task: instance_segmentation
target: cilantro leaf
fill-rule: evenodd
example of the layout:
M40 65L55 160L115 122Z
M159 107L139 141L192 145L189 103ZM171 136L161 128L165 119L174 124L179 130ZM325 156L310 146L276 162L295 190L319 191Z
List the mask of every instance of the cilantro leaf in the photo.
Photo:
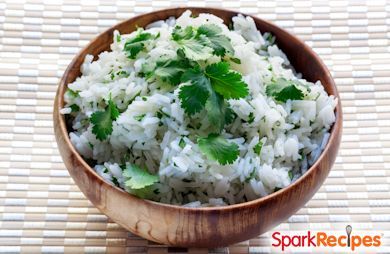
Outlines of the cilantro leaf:
M205 45L206 44L202 39L195 36L196 35L193 27L189 26L184 29L178 26L173 29L172 38L178 44L180 48L184 53L187 58L195 61L202 60L206 60L212 56L213 49Z
M158 62L156 68L154 72L154 76L155 75L165 82L168 82L173 85L179 85L181 76L186 69L186 66L184 61L180 61L170 60L171 61L162 62Z
M237 158L239 154L238 145L234 143L228 141L224 138L216 134L210 134L205 138L198 138L197 142L200 150L204 154L205 154L208 159L217 161L221 164L224 165L233 163Z
M185 85L180 88L179 94L179 98L181 102L182 107L187 114L192 115L202 110L210 94L210 82L209 80L200 69L197 68L193 69L189 69L182 75L181 80L183 82L191 82L191 85Z
M153 197L154 190L157 190L152 186L147 186L147 187L140 189L126 189L127 191L128 192L140 198L145 199L152 199Z
M242 76L237 72L230 70L228 62L219 62L207 66L205 72L206 76L210 78L213 89L220 94L226 99L237 99L245 97L249 94L248 88L246 83L242 80Z
M211 91L210 97L208 99L206 103L205 108L207 112L207 116L213 130L219 133L224 127L227 124L231 124L235 117L235 115L233 111L227 104L224 100L222 96L214 91Z
M296 86L298 85L296 82L282 78L280 78L266 86L266 92L267 96L271 96L272 97L277 101L281 102L285 102L290 99L291 100L301 100L305 97L304 96L303 92Z
M197 61L200 60L205 60L213 54L219 56L223 56L227 53L233 53L234 50L228 37L222 34L222 29L216 25L212 24L207 24L199 27L197 30L191 26L187 26L187 27L183 29L178 26L174 28L172 35L172 39L177 42L184 53L189 59Z
M127 165L123 172L123 176L125 177L125 185L130 188L134 190L142 189L155 183L159 181L159 177L157 175L153 175L135 165L131 164Z
M204 24L206 25L201 25L198 29L198 36L205 37L206 45L214 49L214 51L215 55L219 56L223 56L227 53L231 53L235 52L230 42L230 39L226 36L222 34L222 29L218 26L214 24Z
M172 35L173 40L178 41L184 40L188 40L193 38L195 34L193 27L189 26L188 26L184 29L183 30L180 26L176 26L173 30Z
M223 128L226 123L231 123L234 119L234 112L230 109L228 109L227 104L224 100L226 98L239 98L248 94L248 89L246 84L240 79L242 79L241 75L230 70L228 64L224 62L218 63L207 66L205 71L201 70L199 67L187 70L181 77L181 82L189 82L192 84L190 85L180 87L179 96L182 107L187 114L191 115L201 111L204 107L206 110L208 119L214 130L219 133Z
M136 37L127 40L124 46L124 52L125 50L127 54L130 59L135 59L135 58L139 52L141 52L145 47L145 43L149 40L153 38L152 34L140 32L141 33L138 33Z
M223 97L217 93L213 91L212 92L206 103L205 107L207 112L207 116L212 128L218 132L220 132L223 128L225 124L225 113L226 109Z
M112 132L112 121L117 119L118 115L119 117L119 112L117 107L111 99L108 101L108 105L104 111L99 111L95 112L91 115L90 122L93 124L92 133L96 135L96 138L102 141L106 139Z
M295 100L302 100L304 96L303 92L294 85L283 88L275 97L275 99L278 101L286 102L288 99Z
M172 85L177 85L180 83L182 74L191 67L190 63L181 53L183 52L178 51L176 59L161 59L157 61L155 67L151 69L145 71L148 78L155 76L156 78L162 80L160 81L166 82Z

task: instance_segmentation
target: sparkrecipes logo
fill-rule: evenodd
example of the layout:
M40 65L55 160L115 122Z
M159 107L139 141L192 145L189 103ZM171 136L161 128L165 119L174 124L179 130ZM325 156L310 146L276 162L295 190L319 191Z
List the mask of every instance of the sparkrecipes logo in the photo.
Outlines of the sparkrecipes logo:
M352 226L347 225L344 233L340 232L335 233L323 232L322 231L316 232L308 231L303 234L296 234L292 233L286 234L282 234L281 232L277 231L272 234L272 238L271 242L273 247L280 247L282 251L283 251L289 248L306 248L315 247L322 248L343 247L348 248L353 251L358 248L377 247L381 246L381 241L382 235L378 234L364 233L359 232L355 234L352 233Z

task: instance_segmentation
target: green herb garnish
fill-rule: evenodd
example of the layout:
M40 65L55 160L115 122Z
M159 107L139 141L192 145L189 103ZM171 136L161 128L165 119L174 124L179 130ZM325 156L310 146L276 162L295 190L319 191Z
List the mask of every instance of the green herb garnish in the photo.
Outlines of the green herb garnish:
M188 69L192 68L189 63L188 59L182 57L179 53L176 59L162 59L157 61L154 68L148 70L148 67L143 67L147 78L149 79L154 77L163 82L173 85L178 85L180 82L182 74Z
M143 119L146 115L147 114L142 114L140 115L134 116L134 119L140 122L140 121L144 120Z
M200 68L194 69L189 69L182 75L181 80L183 82L188 82L191 84L180 87L179 98L181 102L181 106L188 115L192 115L199 112L203 109L210 94L211 88L210 80L206 77L204 73Z
M80 108L78 105L74 104L72 104L71 106L70 104L71 112L77 112L81 109Z
M293 81L284 79L285 78L279 78L275 81L273 81L268 85L266 87L266 92L267 96L271 96L272 97L277 101L281 102L285 102L290 99L291 100L302 100L304 97L303 91L297 87L299 86L298 82Z
M200 37L196 36L196 32L194 28L190 26L188 26L184 29L176 25L172 34L172 39L177 42L180 48L184 53L187 58L196 61L201 60L205 60L211 57L213 52L212 48L206 45L206 41L202 42Z
M138 53L145 49L145 43L152 39L153 39L153 35L149 33L145 33L140 29L138 33L134 38L130 39L127 40L124 46L124 50L127 54L127 56L131 59L135 59Z
M235 63L237 64L241 64L241 60L239 58L231 57L230 60Z
M263 144L260 140L253 148L253 150L256 154L260 155L262 148Z
M125 185L131 189L135 190L142 189L148 186L150 186L159 181L159 179L157 175L153 175L151 174L147 171L138 167L138 166L131 164L127 166L126 167L123 172L123 176L125 177Z
M249 124L253 123L255 118L253 112L250 112L248 116L248 122Z
M216 25L212 24L208 24L206 25L202 25L197 29L191 26L189 26L183 29L179 26L175 27L175 28L172 34L172 39L177 42L179 46L183 51L187 58L195 61L202 60L206 60L213 55L212 54L223 57L227 53L233 54L233 48L231 44L230 39L222 33L222 29Z
M67 88L66 93L70 94L68 95L74 98L78 97L79 96L79 92L77 91L75 91L69 88Z
M93 125L92 131L96 136L96 138L102 141L106 139L112 132L112 121L116 120L119 115L119 112L117 107L114 103L110 98L108 102L108 104L104 111L100 111L94 112L91 116L90 121Z
M228 108L224 99L236 99L244 97L248 95L248 89L247 84L242 81L242 76L238 73L229 69L229 64L226 62L219 62L219 63L208 65L204 71L199 68L187 70L182 77L182 82L190 82L190 85L183 86L180 88L179 97L181 101L181 105L187 114L191 115L201 111L205 106L210 123L218 132L222 130L227 120L231 121L231 109L227 113Z
M199 148L203 154L205 154L208 159L217 161L221 164L224 165L233 163L237 158L239 154L238 145L232 142L227 141L226 139L219 135L215 134L210 134L205 138L199 138L197 140Z
M182 137L179 142L179 147L183 149L186 145L186 143Z
M217 62L219 63L212 64L206 67L205 74L210 80L212 85L213 89L220 94L226 99L236 99L243 98L248 95L248 88L246 83L242 79L242 75L239 73L234 71L229 68L229 64L226 62Z
M218 56L223 56L227 53L228 53L232 54L234 50L228 37L222 34L222 30L219 26L212 24L205 24L207 25L202 25L198 28L197 33L197 37L198 35L201 39L200 41L210 47L214 50L214 54Z
M291 169L289 172L288 170L288 175L291 181L293 178L293 173Z

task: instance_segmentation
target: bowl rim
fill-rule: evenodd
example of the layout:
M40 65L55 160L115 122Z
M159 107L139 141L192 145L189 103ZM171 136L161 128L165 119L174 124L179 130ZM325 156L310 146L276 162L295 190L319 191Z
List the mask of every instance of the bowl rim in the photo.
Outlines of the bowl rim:
M86 170L91 174L107 188L111 188L127 195L130 199L134 198L149 205L158 206L162 208L191 212L206 212L227 211L244 208L249 206L253 206L265 202L283 195L283 194L292 190L311 174L316 170L320 170L319 164L329 152L332 143L337 142L338 132L342 132L342 110L340 98L336 85L328 69L319 56L315 53L313 49L306 44L299 38L288 31L278 26L271 22L255 16L238 11L235 11L223 8L209 7L199 7L188 6L184 7L177 7L165 8L154 11L141 14L117 23L95 36L86 46L82 47L66 68L61 78L57 89L56 100L54 107L58 110L54 110L54 121L58 120L60 130L64 138L65 145L69 148L70 151ZM336 119L331 128L330 132L330 136L326 145L318 158L312 166L302 175L295 181L286 187L265 196L250 201L229 205L210 207L188 207L181 205L169 204L140 198L127 192L121 188L113 185L103 179L84 159L77 151L71 142L69 137L69 133L65 121L65 116L59 112L64 103L64 91L68 86L69 83L65 83L66 77L71 70L77 59L79 59L83 52L97 41L99 37L124 24L130 22L134 22L143 16L160 13L169 10L177 10L182 13L187 10L195 10L199 12L207 13L207 10L213 12L220 11L235 15L239 14L259 20L264 23L273 28L280 31L293 38L299 43L303 50L313 58L317 59L319 65L326 74L329 80L330 90L337 100L337 104L334 111Z

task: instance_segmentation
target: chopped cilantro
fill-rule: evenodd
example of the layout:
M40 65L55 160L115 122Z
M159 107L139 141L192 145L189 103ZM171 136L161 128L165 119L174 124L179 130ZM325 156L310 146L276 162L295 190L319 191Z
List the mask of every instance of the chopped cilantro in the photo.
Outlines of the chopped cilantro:
M77 112L81 109L80 108L78 105L74 104L72 104L71 106L70 104L71 112Z
M129 77L130 74L127 72L123 70L121 70L117 72L116 71L116 75L119 77L125 77L125 78Z
M147 114L142 114L140 115L134 116L134 119L140 122L140 121L144 120L143 119L146 115Z
M288 170L288 175L291 181L293 178L293 173L291 169L289 172Z
M264 39L267 41L268 45L273 45L275 42L275 38L276 40L275 35L274 37L271 33L267 32L265 33L264 34Z
M186 143L182 137L179 142L179 147L181 147L183 149L186 145Z
M262 141L260 141L253 147L253 151L257 154L260 155L262 148L263 144Z
M208 159L217 161L221 164L224 165L233 163L237 158L239 153L238 145L232 142L227 141L225 138L216 134L210 134L205 138L198 138L197 142L200 150L204 154L205 154Z
M106 108L104 111L100 111L94 112L91 116L90 121L93 125L92 131L96 136L96 138L102 141L106 139L112 132L112 121L117 119L118 115L119 117L119 112L117 107L111 99L110 99Z
M235 63L237 64L241 64L241 60L239 58L231 57L230 60Z
M118 42L118 44L121 40L121 35L118 33L116 36L116 42Z
M285 78L280 78L275 81L273 81L268 85L266 87L266 92L267 96L272 96L276 101L285 102L290 99L291 100L302 100L304 97L303 91L298 88L298 83L294 81L283 79Z
M160 110L156 112L156 118L157 116L160 120L163 116L167 117L170 117L170 115L162 111L162 109L160 109Z
M120 186L120 185L116 177L113 176L112 179L112 183L113 181L114 185L119 186Z
M79 92L77 91L73 91L73 90L69 88L68 87L66 92L70 95L68 96L70 96L74 98L79 96Z
M255 178L256 174L256 169L255 169L253 170L252 170L250 174L245 180L246 183L249 183L250 180L254 178Z
M140 30L139 30L138 34L133 38L127 40L124 46L124 50L127 54L127 56L131 59L135 59L135 58L139 52L141 52L145 47L145 43L153 38L152 34L148 33L145 33Z
M253 112L250 112L248 118L248 122L249 124L253 123L255 118Z
M157 175L153 175L151 174L147 171L138 167L138 166L131 164L127 166L126 167L123 172L123 176L125 177L125 185L131 189L135 190L142 189L148 186L150 186L157 182L158 182L159 179Z

